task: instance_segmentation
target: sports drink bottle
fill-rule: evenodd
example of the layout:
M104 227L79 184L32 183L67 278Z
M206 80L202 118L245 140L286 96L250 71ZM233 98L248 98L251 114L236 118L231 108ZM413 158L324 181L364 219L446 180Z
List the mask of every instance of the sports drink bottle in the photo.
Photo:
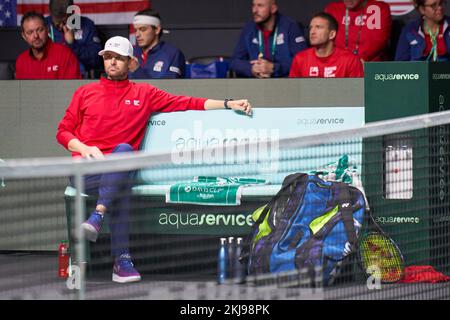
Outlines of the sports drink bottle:
M58 276L61 278L66 278L68 277L69 257L69 250L68 245L66 240L62 240L59 246L58 253Z

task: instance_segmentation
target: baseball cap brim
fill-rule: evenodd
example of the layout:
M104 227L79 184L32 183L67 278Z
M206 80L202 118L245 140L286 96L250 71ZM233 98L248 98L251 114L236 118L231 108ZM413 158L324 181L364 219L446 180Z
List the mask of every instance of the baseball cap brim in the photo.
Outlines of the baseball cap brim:
M107 52L113 52L123 56L127 56L132 58L133 57L129 55L125 52L120 51L122 50L115 49L117 50L113 49L107 49L105 50L106 49L102 50L97 54L101 56L102 56Z

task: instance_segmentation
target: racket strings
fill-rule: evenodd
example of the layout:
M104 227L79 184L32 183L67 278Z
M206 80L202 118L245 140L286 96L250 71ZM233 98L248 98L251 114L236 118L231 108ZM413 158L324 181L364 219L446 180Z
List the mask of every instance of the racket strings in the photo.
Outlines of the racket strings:
M361 258L364 267L367 271L368 268L378 270L372 275L375 277L380 277L383 282L396 282L401 279L403 272L402 264L403 265L401 256L393 243L387 238L380 234L372 234L364 238L360 243Z

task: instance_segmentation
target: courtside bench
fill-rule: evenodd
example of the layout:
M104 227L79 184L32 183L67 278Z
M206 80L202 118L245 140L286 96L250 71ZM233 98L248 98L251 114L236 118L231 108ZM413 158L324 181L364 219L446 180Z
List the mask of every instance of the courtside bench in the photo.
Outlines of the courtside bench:
M257 164L251 165L215 166L209 165L193 167L189 174L179 175L178 169L168 172L155 170L146 176L144 169L139 176L138 184L132 189L132 206L130 232L130 247L133 257L142 250L142 255L168 256L168 264L155 263L166 270L171 268L175 257L180 257L182 266L193 260L194 255L198 254L198 265L204 265L206 256L211 260L210 269L215 270L219 237L245 235L250 231L250 215L259 207L267 203L279 190L284 177L291 173L302 171L337 160L336 157L311 159L306 158L293 161L288 160L268 175L264 167ZM290 108L282 108L284 121L282 127L272 119L280 116L280 108L257 108L251 117L227 110L162 113L153 115L140 148L151 153L167 153L175 148L189 149L193 147L210 146L219 141L225 143L250 141L263 141L275 133L275 139L300 134L309 134L340 129L358 127L363 123L364 115L363 108L314 107ZM183 179L192 179L196 176L243 177L269 180L272 184L251 186L243 188L240 206L213 206L165 203L165 195L170 183ZM65 194L68 231L70 237L73 226L73 203L75 192L73 188L68 187ZM343 120L333 125L302 125L301 119L317 118L320 114ZM86 197L86 216L95 209L95 198ZM109 240L104 246L101 256L108 260L108 267L110 269ZM100 234L104 236L110 232L106 220Z
M250 232L251 215L254 210L267 203L280 189L281 185L269 185L251 186L243 188L240 206L211 206L187 204L165 203L165 194L170 185L136 185L132 190L132 197L130 219L130 250L140 271L146 273L179 274L192 273L196 274L203 273L211 274L215 272L217 267L217 251L219 247L219 238L227 236L244 236ZM86 256L89 272L104 270L110 272L111 265L108 214L105 219L98 241L94 244L86 241ZM76 192L75 188L68 186L65 192L65 198L68 238L73 240L75 215L74 205ZM95 209L96 197L83 195L86 201L86 218Z

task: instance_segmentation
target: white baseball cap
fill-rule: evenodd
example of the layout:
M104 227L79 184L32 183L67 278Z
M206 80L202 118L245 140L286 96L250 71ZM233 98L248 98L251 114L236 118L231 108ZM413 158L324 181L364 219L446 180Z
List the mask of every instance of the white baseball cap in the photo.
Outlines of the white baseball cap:
M114 36L106 41L104 49L98 53L101 57L107 51L109 51L114 52L123 56L128 56L132 58L133 58L133 47L129 40L127 38L120 36Z

